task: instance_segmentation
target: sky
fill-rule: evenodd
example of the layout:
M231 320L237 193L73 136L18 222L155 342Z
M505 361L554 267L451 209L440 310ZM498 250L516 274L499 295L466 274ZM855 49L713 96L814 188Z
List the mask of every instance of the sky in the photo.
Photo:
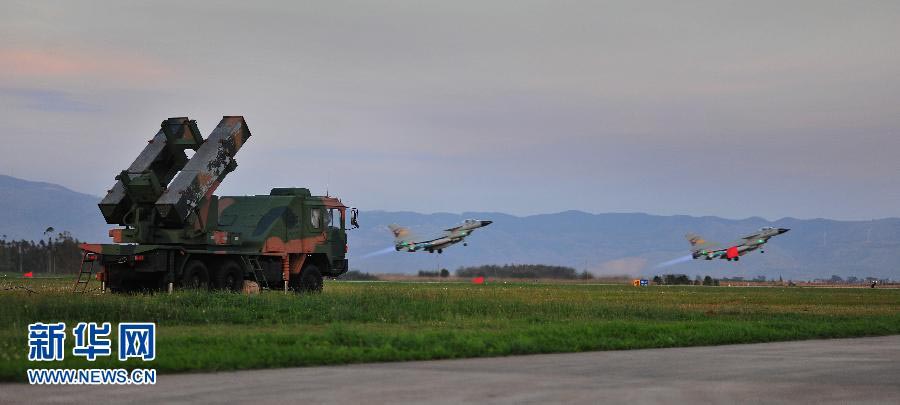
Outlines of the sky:
M327 192L362 210L437 212L492 211L523 215L571 210L731 217L867 219L900 216L900 3L894 1L621 1L517 1L91 2L4 1L0 6L0 174L56 183L81 192L102 196L168 117L190 116L207 135L224 115L244 115L253 136L237 156L239 166L219 188L218 194L265 194L272 186L306 186L318 195Z

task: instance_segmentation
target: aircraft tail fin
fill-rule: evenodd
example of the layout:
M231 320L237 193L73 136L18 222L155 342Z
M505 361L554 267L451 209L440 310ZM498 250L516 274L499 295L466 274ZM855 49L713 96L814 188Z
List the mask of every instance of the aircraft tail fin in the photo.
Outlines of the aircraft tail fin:
M716 247L716 244L708 241L700 235L695 233L688 233L685 237L690 243L692 247L692 251L696 252L696 251L712 249Z
M388 226L395 238L395 242L399 243L400 242L407 242L411 240L411 234L409 228L400 226L395 224L392 224Z

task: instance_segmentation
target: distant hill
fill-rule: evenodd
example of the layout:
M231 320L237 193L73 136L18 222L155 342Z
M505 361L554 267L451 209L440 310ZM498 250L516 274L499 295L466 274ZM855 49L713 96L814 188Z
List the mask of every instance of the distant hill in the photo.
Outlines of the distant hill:
M361 213L362 228L350 232L351 267L368 272L410 272L486 264L520 264L537 263L569 266L599 275L650 275L676 272L691 275L711 275L715 277L741 276L748 278L764 275L771 278L798 279L828 278L833 275L900 279L900 218L865 221L802 220L787 218L771 222L760 218L733 220L715 217L659 216L644 214L593 214L577 211L519 217L498 213L431 214L374 211ZM365 255L392 245L392 236L385 227L391 223L405 224L426 237L466 218L490 219L495 223L477 231L469 238L469 246L455 245L441 255L424 253L393 253L370 257ZM657 269L658 264L689 254L689 245L683 234L696 231L710 240L729 243L764 226L791 227L790 232L772 239L762 254L755 252L743 257L740 262L714 261L692 261Z
M42 238L44 230L52 226L57 232L68 231L78 238L95 239L105 236L108 228L99 213L97 205L101 198L76 192L61 186L49 183L24 180L0 174L0 235L6 235L6 239L21 239L36 240Z
M786 218L771 222L760 218L734 220L715 217L661 216L642 214L593 214L577 211L519 217L501 213L423 214L408 212L367 211L360 214L361 229L349 231L351 268L372 273L414 273L418 271L488 264L542 264L572 266L579 271L588 270L598 275L651 275L678 272L692 276L709 274L715 277L740 276L751 278L761 275L791 279L827 278L833 275L900 279L900 218L865 221L803 220ZM0 233L11 239L38 239L49 225L60 231L68 231L80 239L98 242L108 241L107 228L96 205L101 198L76 192L57 185L0 176ZM739 262L713 261L692 261L661 269L654 268L657 264L687 255L689 250L683 234L696 231L708 239L726 243L764 226L780 226L793 230L770 241L765 254L751 253ZM494 224L476 231L469 239L469 246L455 245L441 255L424 253L402 253L390 251L394 241L386 225L393 223L406 225L423 236L430 236L467 218L490 219Z

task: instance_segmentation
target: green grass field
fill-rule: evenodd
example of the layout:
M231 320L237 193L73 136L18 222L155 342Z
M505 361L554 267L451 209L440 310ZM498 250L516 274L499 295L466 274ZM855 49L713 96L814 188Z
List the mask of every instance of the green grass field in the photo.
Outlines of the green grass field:
M578 351L723 344L895 334L900 333L900 290L874 289L684 287L635 287L620 285L502 284L476 285L456 283L327 282L324 294L300 295L271 292L255 296L221 293L186 293L128 296L105 294L71 295L71 280L14 279L0 277L0 290L25 283L38 294L19 289L0 291L0 381L23 381L26 368L156 368L162 373L335 364L359 362L413 360ZM69 333L66 344L72 345L71 330L77 322L157 321L157 360L146 363L134 359L122 364L113 356L90 363L67 352L63 363L28 363L27 358L27 324L38 321L49 322L66 321Z

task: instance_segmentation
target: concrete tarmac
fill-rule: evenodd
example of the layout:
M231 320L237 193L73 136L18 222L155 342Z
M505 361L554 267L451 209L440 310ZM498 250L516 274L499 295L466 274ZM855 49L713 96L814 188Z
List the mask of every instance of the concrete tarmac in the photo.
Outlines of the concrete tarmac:
M900 404L900 336L700 347L537 355L490 358L279 369L197 374L162 375L155 386L31 386L23 384L0 384L0 403L104 403L109 402L185 404L190 403L337 403L361 404L430 403L671 403L869 403Z

